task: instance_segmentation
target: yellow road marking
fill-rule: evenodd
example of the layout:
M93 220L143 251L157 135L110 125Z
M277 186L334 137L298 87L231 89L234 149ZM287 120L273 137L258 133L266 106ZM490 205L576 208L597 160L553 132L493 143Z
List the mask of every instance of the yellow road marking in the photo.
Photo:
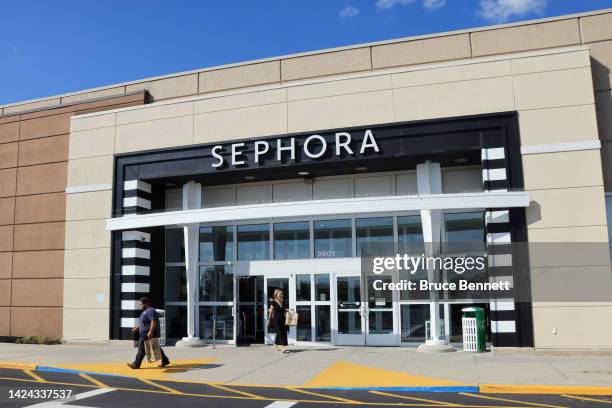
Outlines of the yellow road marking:
M287 401L307 403L334 404L340 404L345 405L350 404L361 405L365 404L375 406L391 406L400 407L423 406L436 407L447 406L469 408L518 408L516 407L509 407L485 405L461 405L457 404L449 405L442 405L439 403L429 405L425 404L386 403L380 402L363 402L347 400L345 401L337 400L311 400L289 399L255 396L255 395L218 385L219 384L201 383L222 389L235 392L239 394L249 394L244 396L237 395L235 396L213 395L206 394L186 393L179 392L180 395L197 397L212 398L229 399L250 400L255 399L267 401ZM143 392L159 394L169 394L169 391L159 390L161 391L118 387L111 387L117 390L136 392ZM71 383L48 381L44 381L48 384L93 388L99 388L98 386L89 384ZM28 379L4 377L0 377L0 380L6 380L28 382L40 382L33 379ZM549 405L537 404L533 403L537 406L554 407ZM299 391L290 387L276 387L283 388ZM333 398L328 395L320 394L327 398ZM312 393L308 391L304 393Z
M254 399L264 399L266 398L257 395L242 391L233 389L222 385L216 384L208 384L212 387L220 389L231 392L237 393L248 397Z
M509 399L479 394L463 393L459 393L459 395L470 396L470 397L486 399L512 403L532 406L551 408L567 408L561 406L544 404L540 403L531 402L516 400Z
M47 382L47 381L29 369L27 369L21 370L38 382Z
M44 381L48 384L64 385L75 386L79 386L92 387L97 388L97 387L93 385L83 384L77 384L60 382ZM9 377L0 377L0 380L18 381L25 382L39 382L39 381L32 379L15 378Z
M296 392L305 394L310 395L322 397L330 399L347 403L356 404L363 404L363 402L353 400L340 397L323 394L311 391L307 391L305 390L292 387L287 387L285 388Z
M596 402L611 404L612 404L612 401L593 398L588 397L569 395L563 394L560 396L567 398L580 400Z
M169 392L172 394L183 394L183 393L177 390L170 387L165 386L161 384L156 383L150 380L144 378L140 378L140 382L141 381L152 386L157 387L164 390Z
M98 387L105 388L110 388L109 386L94 378L84 373L80 373L79 375L83 378L89 381L94 384Z
M423 398L413 397L402 395L393 394L379 391L370 391L370 393L384 396L388 396L396 398L405 399L415 401L425 402L432 403L436 404L436 406L452 406L457 407L461 405L453 403L448 402L433 400Z

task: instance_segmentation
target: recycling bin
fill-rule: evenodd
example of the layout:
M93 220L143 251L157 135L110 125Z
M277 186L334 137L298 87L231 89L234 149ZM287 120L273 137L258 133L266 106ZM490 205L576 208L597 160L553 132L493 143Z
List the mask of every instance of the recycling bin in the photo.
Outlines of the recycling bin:
M486 352L486 334L485 311L482 307L467 307L462 309L463 349L464 351L473 352Z

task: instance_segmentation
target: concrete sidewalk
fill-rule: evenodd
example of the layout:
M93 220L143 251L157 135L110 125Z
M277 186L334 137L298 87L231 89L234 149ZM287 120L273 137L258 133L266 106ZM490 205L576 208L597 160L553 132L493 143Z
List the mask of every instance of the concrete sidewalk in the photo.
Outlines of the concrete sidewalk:
M436 354L419 353L410 348L320 347L290 347L290 352L283 354L276 352L272 347L260 345L247 347L222 346L191 349L168 347L164 348L174 364L164 369L146 365L140 370L131 370L124 365L133 359L136 349L125 346L56 345L49 346L0 343L0 366L19 363L58 367L85 371L137 376L145 378L170 379L237 384L282 385L316 387L357 387L446 386L472 384L487 384L545 386L599 386L612 387L612 355L554 355L549 352L545 353L517 351L513 352L473 354L461 352Z

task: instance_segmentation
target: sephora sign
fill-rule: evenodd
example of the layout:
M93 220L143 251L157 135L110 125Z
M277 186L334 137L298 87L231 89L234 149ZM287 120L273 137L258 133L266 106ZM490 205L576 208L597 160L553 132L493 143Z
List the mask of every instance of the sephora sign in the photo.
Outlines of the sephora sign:
M230 145L214 145L211 152L213 158L212 167L216 168L232 166L259 166L263 160L282 162L287 160L296 161L296 153L301 156L316 160L333 155L334 157L363 155L371 152L378 153L380 149L372 131L368 130L353 131L353 135L347 131L334 133L325 137L318 134L311 135L296 143L296 137L249 141L234 143Z

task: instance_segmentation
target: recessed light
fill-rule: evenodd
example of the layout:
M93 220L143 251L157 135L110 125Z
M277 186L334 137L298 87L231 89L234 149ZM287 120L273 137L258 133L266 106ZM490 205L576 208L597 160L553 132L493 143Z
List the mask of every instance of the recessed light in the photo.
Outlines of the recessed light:
M299 174L297 175L304 176L308 176L310 173L307 171L301 171L297 173Z
M164 186L169 187L174 187L175 185L175 183L168 182L164 184L166 185Z
M458 163L464 163L468 161L466 158L458 158L453 160L455 161L453 162Z
M354 170L359 171L363 171L368 169L367 167L363 166L358 166L360 167L355 167Z
M253 176L245 176L244 178L247 180L253 180L256 178Z

